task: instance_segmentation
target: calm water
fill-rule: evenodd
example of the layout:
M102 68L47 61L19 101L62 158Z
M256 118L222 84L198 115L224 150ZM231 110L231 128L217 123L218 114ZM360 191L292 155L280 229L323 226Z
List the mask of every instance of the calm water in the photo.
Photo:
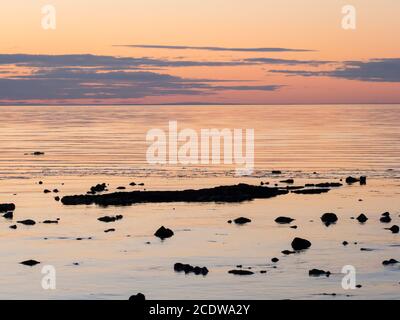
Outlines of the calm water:
M149 299L207 299L331 299L400 298L399 266L383 267L381 261L393 258L400 260L399 235L391 234L379 221L380 213L391 211L394 225L400 223L399 179L400 173L400 106L361 106L259 106L77 107L1 107L0 148L0 203L13 202L17 205L13 222L1 218L0 267L0 298L56 299L125 299L136 292L143 292ZM264 199L238 204L142 204L123 208L87 206L64 207L53 199L55 194L44 194L43 189L60 189L59 196L84 193L95 183L108 182L110 191L124 185L130 190L195 188L242 182L258 184L262 181L277 183L285 177L294 177L297 183L336 181L349 175L367 174L369 178L366 186L345 186L325 194L308 196L291 194L271 199ZM179 128L253 128L255 132L255 171L252 177L235 177L230 166L149 166L145 160L147 130L154 128L166 129L170 120L177 120ZM178 274L173 271L175 261L208 267L210 272L206 277ZM357 271L357 283L363 284L361 289L346 291L341 286L343 265L353 265ZM290 241L297 236L312 240L313 246L306 253L284 256L279 252L290 248ZM42 265L53 265L57 272L57 290L43 290L41 286ZM173 229L176 236L163 242L152 235L162 224ZM318 219L325 212L336 212L340 221L327 229ZM239 277L226 273L240 264L252 268L255 274L248 277ZM273 220L280 215L293 217L298 229L277 225ZM328 270L334 273L331 277L310 278L307 271L312 268ZM228 224L227 220L240 216L250 217L253 223L240 227ZM124 220L105 225L96 218L107 215L123 214ZM37 224L31 227L19 226L17 230L8 229L16 220L35 219ZM41 264L30 269L18 263L28 259L40 260ZM370 219L364 226L351 218L364 212ZM43 220L61 218L58 225L41 224ZM129 187L131 181L146 183L144 187ZM280 259L275 269L270 261L273 256ZM272 169L284 170L279 176L269 174ZM34 151L46 152L44 156L31 156ZM89 240L77 241L77 237L93 237ZM104 233L108 228L115 228L116 232ZM328 296L323 293L337 293L336 297ZM345 240L351 244L345 247L341 243ZM374 251L360 251L364 247Z

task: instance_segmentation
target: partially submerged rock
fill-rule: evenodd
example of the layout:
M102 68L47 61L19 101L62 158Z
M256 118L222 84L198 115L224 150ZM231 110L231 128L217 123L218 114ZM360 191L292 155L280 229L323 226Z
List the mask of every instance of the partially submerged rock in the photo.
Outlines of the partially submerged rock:
M38 264L40 264L40 262L35 260L29 259L31 260L27 260L19 263L27 266L34 266Z
M233 221L237 224L243 225L244 224L252 222L250 221L252 220L244 217L241 217L236 219Z
M33 220L31 219L28 219L19 221L16 222L24 225L27 225L32 226L30 225L34 225L37 223Z
M13 219L13 212L8 212L4 214L3 217L3 218L8 219Z
M209 272L209 270L205 267L192 266L189 264L175 263L174 268L175 271L178 272L185 272L186 274L191 273L193 273L197 275L202 275L204 276L208 274Z
M361 223L365 223L368 219L368 217L366 215L362 214L360 214L356 219Z
M281 217L276 218L275 221L276 223L281 224L288 224L295 220L296 219L293 219L289 217L279 216Z
M381 263L386 266L387 265L391 265L395 264L400 263L400 262L392 258L393 259L385 260Z
M382 214L380 220L380 222L385 223L390 223L392 220L390 216L390 213L388 212L386 212Z
M296 251L304 250L310 248L312 244L311 243L311 242L305 239L300 238L296 237L292 242L291 244L292 248Z
M318 269L311 269L313 270L309 270L309 276L324 276L328 277L332 274L331 273L330 271L326 271Z
M17 225L12 225L8 228L13 229L17 229Z
M299 194L306 194L304 195L311 194L320 194L329 192L332 189L326 188L316 188L314 189L307 189L295 190L291 191L292 193Z
M337 222L338 218L336 214L332 213L326 213L321 216L321 221L327 226L328 226Z
M324 188L340 187L344 185L342 183L334 182L327 182L325 183L321 183L315 184L315 187Z
M0 213L8 212L16 210L15 209L15 204L11 203L8 203L4 204L0 204Z
M295 254L297 252L288 250L283 250L281 253L285 255Z
M105 233L114 232L117 230L113 228L110 229L104 230Z
M399 233L399 229L400 229L398 225L394 225L390 228L385 228L386 230L390 230L391 232L395 234Z
M241 270L232 270L228 271L228 273L236 275L253 275L254 273L254 272L247 270L239 269Z
M294 183L294 179L288 179L280 181L282 183L293 184Z
M140 293L138 293L138 294L130 296L129 299L129 301L138 302L144 302L146 299L144 294Z
M107 223L113 222L123 219L123 216L121 215L117 215L115 216L105 216L98 218L99 221Z
M274 263L276 263L280 260L279 259L275 257L270 260Z
M166 228L163 226L161 226L155 233L154 235L159 238L163 240L167 238L173 237L174 233L171 229Z
M45 220L41 223L46 224L58 224L59 222L59 220Z
M137 203L150 203L173 202L240 202L263 198L269 198L281 195L287 194L288 190L282 190L278 188L274 188L244 184L237 184L239 185L223 186L195 190L169 191L144 191L120 192L97 195L88 194L84 195L66 196L61 199L62 203L65 205L95 204L104 206L113 205L129 205Z

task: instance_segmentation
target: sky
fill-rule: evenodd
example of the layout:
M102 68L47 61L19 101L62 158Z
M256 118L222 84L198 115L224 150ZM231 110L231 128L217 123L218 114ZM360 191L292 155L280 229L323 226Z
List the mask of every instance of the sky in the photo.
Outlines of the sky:
M2 0L0 6L0 105L73 104L320 104L349 103L400 103L400 43L398 36L400 29L400 0L248 0L78 0ZM46 4L55 7L56 29L43 29L42 22L48 15L41 10ZM346 15L341 9L350 4L355 8L355 29L344 29L341 22Z

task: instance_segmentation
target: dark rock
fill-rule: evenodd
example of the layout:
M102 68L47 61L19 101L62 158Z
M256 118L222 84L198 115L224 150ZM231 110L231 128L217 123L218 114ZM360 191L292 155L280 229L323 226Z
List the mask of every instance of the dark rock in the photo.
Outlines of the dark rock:
M320 276L324 275L324 276L328 277L332 274L331 273L330 271L326 271L317 269L313 269L309 271L309 276Z
M296 253L294 252L296 251L285 250L284 249L281 253L285 255L288 255Z
M28 219L26 220L17 221L18 223L26 225L35 225L36 223L34 220Z
M53 189L53 193L59 193L59 190L57 189Z
M383 213L380 219L380 222L385 223L390 223L392 220L390 216L390 213L388 212L384 212L386 213Z
M16 210L15 209L15 204L11 203L7 204L0 204L0 213L8 212Z
M385 228L386 230L390 230L391 232L395 234L399 233L399 227L398 225L394 225L390 228Z
M203 276L207 275L209 271L208 270L206 267L197 267L199 266L194 267L188 264L176 263L175 262L174 269L177 272L185 272L186 274L191 273L193 273L197 275L203 275Z
M114 222L118 220L120 220L124 217L121 215L118 215L114 216L106 216L98 218L99 221L107 223Z
M13 212L8 212L4 214L3 217L7 219L13 219Z
M315 187L315 184L308 183L304 185L306 186L304 187Z
M254 273L254 272L247 270L232 270L228 271L228 273L236 275L253 275Z
M295 229L299 228L298 227L297 225L293 225L295 226L290 226L290 228Z
M27 266L34 266L38 264L39 264L41 263L35 260L28 260L26 261L25 261L19 263Z
M360 179L360 184L362 185L366 185L367 181L367 177L365 176L361 176Z
M312 245L311 242L305 239L299 238L296 237L292 242L291 244L292 248L296 251L308 249Z
M293 184L294 183L294 179L288 179L280 181L282 183Z
M41 185L44 183L41 181L39 181L38 184Z
M344 185L341 183L333 182L330 182L326 183L319 183L314 186L321 188L325 188L340 187Z
M279 216L281 217L276 218L275 221L276 223L281 224L288 224L295 220L296 219L293 219L289 217Z
M90 189L91 193L95 194L96 193L105 191L107 186L106 187L106 183L101 183L103 184L98 184L94 186L93 185Z
M131 182L130 185L131 186L136 186L136 183L135 182Z
M45 153L40 151L36 151L32 153L31 154L31 155L38 156L45 155Z
M347 184L352 184L357 182L361 182L359 181L361 180L350 176L348 177L347 177L345 181L346 181Z
M41 223L48 224L58 224L59 221L57 220L46 220Z
M251 221L250 219L243 217L241 217L236 219L233 221L237 224L243 224L250 223Z
M321 216L321 221L327 226L328 226L337 222L338 219L336 214L332 213L326 213Z
M386 265L390 265L400 263L400 262L394 259L388 259L390 260L386 260L381 263L386 266Z
M54 199L56 200L54 201L60 201L60 197L58 196L57 195Z
M170 229L166 228L163 226L156 231L154 235L159 238L163 240L164 239L172 237L174 234L174 232Z
M257 186L245 184L236 185L194 190L170 191L142 191L120 192L98 195L85 194L87 195L65 196L61 200L64 205L97 204L102 206L115 205L129 205L137 203L150 203L173 202L241 202L256 199L276 197L275 196L287 194L288 190L281 190L278 188L272 188L261 186Z
M50 193L51 193L51 191L47 189L46 189L43 191L45 194Z
M266 274L268 272L265 270L261 270L260 273L262 274Z
M368 219L366 215L362 214L360 214L356 219L361 223L365 223Z
M306 189L296 190L292 191L292 193L299 194L320 194L329 192L332 189L326 188L317 188L313 189Z
M279 259L275 257L270 260L274 263L276 263L280 260Z
M144 294L140 293L138 293L138 294L130 296L129 301L138 302L144 302L146 299Z
M344 241L342 242L343 246L347 246L349 243L346 241Z
M230 224L232 223L232 220L230 220L226 221Z
M106 232L104 233L115 232L115 229L113 228L109 229L103 231Z
M115 189L120 190L124 190L127 188L123 186L120 186Z
M274 170L273 169L272 174L282 174L282 171L278 170Z
M143 183L139 183L138 186L144 186L146 184Z
M17 229L17 225L12 225L8 228L13 229Z
M373 251L376 249L370 248L360 248L360 251L367 251L368 252Z

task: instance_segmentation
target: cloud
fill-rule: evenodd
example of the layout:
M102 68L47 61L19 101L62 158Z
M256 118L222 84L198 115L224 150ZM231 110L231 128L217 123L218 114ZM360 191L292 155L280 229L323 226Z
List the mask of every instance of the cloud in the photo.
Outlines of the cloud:
M290 70L270 70L270 72L291 75L309 77L313 76L316 77L320 76L362 81L373 82L400 82L400 58L382 58L380 59L374 59L367 61L346 61L339 67L333 70L327 71Z
M228 47L206 46L188 46L180 45L182 46L174 45L151 45L135 44L133 45L115 45L113 46L128 47L136 48L155 49L161 49L184 50L197 50L216 51L220 51L243 52L309 52L315 50L299 49L284 48L274 47L270 47L248 48L236 48Z
M335 63L335 61L313 60L301 60L287 59L265 58L248 58L243 61L254 63L265 64L269 65L273 64L280 65L302 65L319 66L319 65Z

